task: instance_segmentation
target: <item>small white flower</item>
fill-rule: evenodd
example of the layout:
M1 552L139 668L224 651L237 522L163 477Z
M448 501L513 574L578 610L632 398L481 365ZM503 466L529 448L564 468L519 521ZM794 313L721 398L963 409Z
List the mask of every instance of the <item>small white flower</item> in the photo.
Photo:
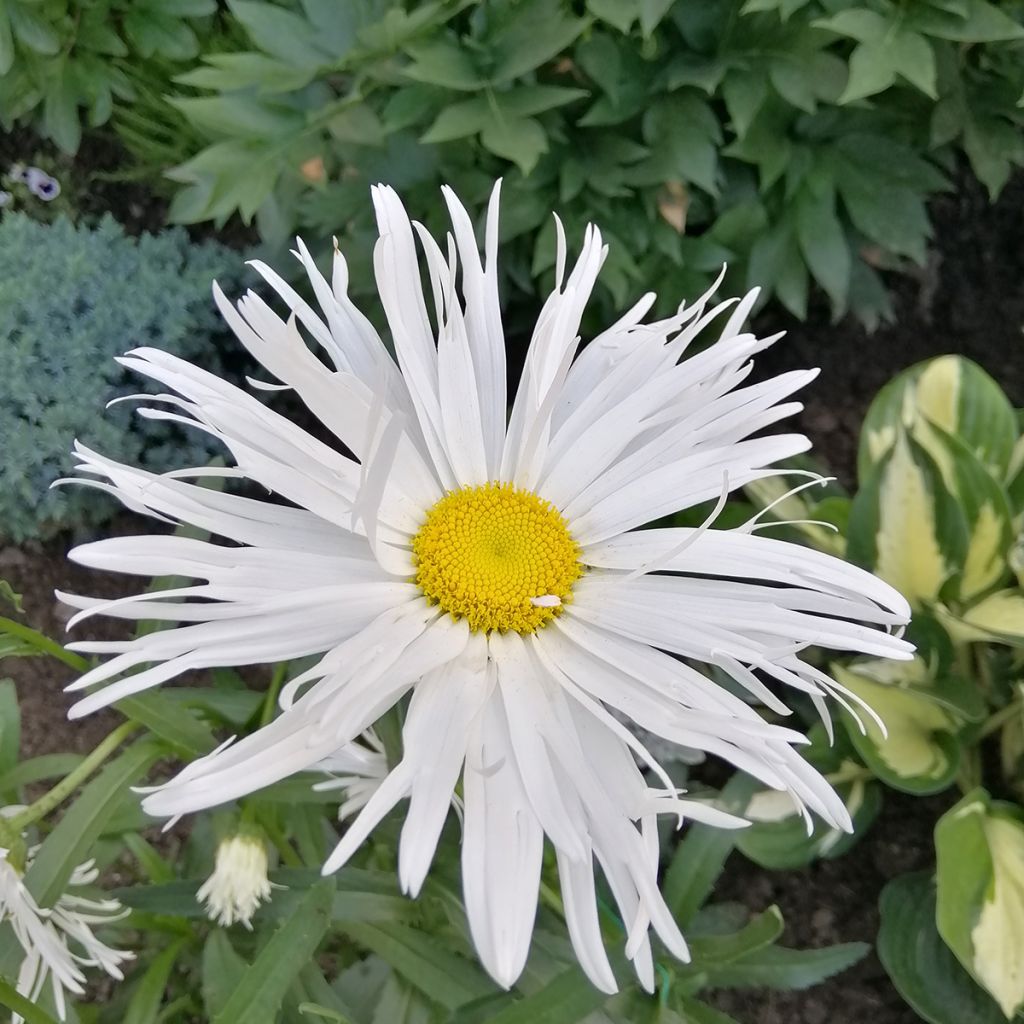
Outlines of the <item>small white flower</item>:
M810 645L907 660L913 649L898 635L910 608L893 588L839 559L762 535L756 518L737 530L641 527L782 471L776 464L810 447L800 433L757 434L800 408L790 397L816 375L805 370L750 384L751 359L778 338L759 339L744 328L757 296L714 302L715 288L663 320L644 321L656 298L649 295L582 347L582 315L607 253L598 229L589 226L574 269L558 221L555 289L541 309L509 416L505 342L498 296L498 188L488 208L482 259L471 217L450 189L443 190L453 228L444 248L410 219L393 189L372 190L380 234L373 265L394 353L348 297L348 267L338 251L328 282L301 241L296 246L321 310L316 310L268 266L254 265L292 310L285 320L252 291L234 307L218 289L216 302L240 341L277 381L253 386L291 389L340 444L326 444L248 393L166 352L142 347L120 361L163 387L140 414L194 425L224 441L238 466L154 476L76 445L80 469L132 509L169 524L190 523L227 541L215 544L178 536L119 537L77 547L70 557L86 566L148 576L187 576L194 585L114 600L60 595L81 614L165 620L172 626L131 640L72 643L79 652L115 655L74 682L74 691L107 681L74 706L75 718L196 668L322 657L281 691L283 714L264 728L189 765L143 803L151 814L173 816L220 804L323 764L409 693L400 760L374 789L323 868L336 871L399 801L409 800L398 852L400 885L413 896L421 890L456 790L463 795L462 880L471 935L486 970L504 987L514 984L529 955L545 841L555 850L569 935L585 972L602 991L616 990L595 906L599 865L629 930L625 948L646 988L654 988L652 928L672 953L686 959L687 946L658 888L658 814L734 827L746 822L679 794L656 757L610 713L613 708L666 741L726 759L840 830L852 827L844 802L795 749L806 737L758 715L753 699L785 716L787 689L806 695L828 723L828 697L856 712L856 699L802 655ZM212 473L246 478L275 495L266 501L199 486L182 478ZM697 663L732 679L732 690L697 670ZM419 241L431 292L422 292Z
M207 915L224 928L238 921L251 930L251 918L262 903L270 899L272 886L268 879L268 856L266 846L260 837L244 831L224 839L218 845L213 873L197 892L197 900L204 903Z
M383 744L374 730L370 729L357 741L347 744L327 757L314 767L329 774L331 778L312 786L317 791L343 790L345 798L338 811L339 820L344 820L366 805L388 774L388 765Z
M117 900L88 898L70 891L95 882L98 872L91 860L79 865L69 878L68 889L51 908L40 907L24 883L23 873L10 862L8 849L0 848L0 921L8 921L25 954L19 972L16 985L18 993L35 1003L49 979L60 1020L66 1017L66 991L79 996L84 994L86 977L82 967L97 967L115 979L123 979L121 964L133 958L135 954L108 946L95 935L92 927L118 921L128 913ZM37 851L34 847L28 851L27 872ZM20 1024L22 1017L14 1013L13 1024ZM0 811L5 817L14 808Z

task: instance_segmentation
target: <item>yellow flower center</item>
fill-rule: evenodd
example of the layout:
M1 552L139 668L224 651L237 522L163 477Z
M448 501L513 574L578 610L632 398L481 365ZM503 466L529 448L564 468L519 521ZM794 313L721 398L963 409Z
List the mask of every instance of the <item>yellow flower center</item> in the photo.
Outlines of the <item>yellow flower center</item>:
M562 603L571 599L571 587L583 573L579 549L560 513L548 502L529 491L504 483L491 483L450 492L431 508L412 543L416 572L415 581L428 599L456 618L465 618L473 631L512 630L522 634L531 633L560 613Z

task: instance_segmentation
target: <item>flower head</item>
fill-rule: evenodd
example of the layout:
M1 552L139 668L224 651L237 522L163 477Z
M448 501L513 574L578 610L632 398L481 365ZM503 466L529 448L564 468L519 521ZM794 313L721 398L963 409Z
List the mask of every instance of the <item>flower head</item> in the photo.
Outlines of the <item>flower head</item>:
M222 840L216 850L214 871L197 892L197 900L204 904L208 917L225 928L238 921L251 930L251 918L261 904L270 899L272 886L268 878L268 857L266 845L260 836L247 831L241 831Z
M489 203L482 260L469 215L450 190L444 192L454 230L445 250L408 217L395 192L384 186L372 190L380 234L374 255L377 284L397 360L348 296L346 260L336 251L330 283L300 241L297 249L320 307L317 312L268 266L253 264L292 311L285 320L253 292L233 306L216 290L221 311L243 344L280 386L292 389L346 451L310 436L257 397L162 351L138 348L121 362L168 389L141 414L191 423L221 438L237 463L226 475L246 477L278 496L263 501L197 486L178 475L153 476L77 445L81 470L135 511L217 533L227 544L164 536L110 539L76 548L71 557L84 565L147 576L165 573L193 578L193 585L111 601L65 596L81 613L168 620L178 625L128 641L77 643L77 650L114 656L72 684L76 690L107 682L75 705L77 716L195 668L321 656L281 692L282 715L261 730L194 763L144 800L147 811L170 816L217 805L329 760L408 693L401 760L373 790L323 868L336 871L399 800L410 800L398 850L401 886L419 893L460 779L464 806L462 874L469 924L480 958L499 984L513 984L530 947L545 836L556 852L568 929L583 968L600 989L616 989L596 916L595 863L607 879L628 930L626 949L646 987L655 981L649 929L681 958L688 949L657 887L657 815L736 826L745 822L679 793L648 749L610 712L617 711L664 740L724 758L837 828L851 827L844 803L795 749L805 736L758 716L753 699L787 715L786 690L807 695L827 722L829 696L856 712L855 699L801 655L810 644L905 659L911 648L897 634L910 610L894 589L840 560L762 535L756 519L735 530L639 527L782 471L775 464L809 447L800 434L754 435L800 408L788 398L816 375L806 370L750 385L751 358L772 343L743 329L757 295L715 303L712 290L666 319L646 322L651 294L581 348L580 319L607 252L598 229L590 227L573 270L559 223L555 289L540 311L511 412L506 417L506 360L497 279L498 188ZM710 665L736 684L727 690L696 669ZM421 289L417 236L431 289L430 304ZM719 340L690 353L713 329Z
M99 873L92 860L81 864L72 873L66 890L52 907L40 907L24 882L24 875L31 867L37 849L29 849L24 871L16 865L9 849L0 847L0 921L8 921L24 953L17 980L17 993L34 1002L38 1000L47 982L51 985L56 1008L61 1021L66 1017L66 991L81 996L85 991L85 967L97 967L115 979L123 979L121 964L133 958L134 954L107 946L95 934L92 927L117 921L128 913L117 900L88 898L73 890L95 883ZM0 808L0 816L7 817L21 808ZM12 1024L20 1024L21 1017L15 1013Z

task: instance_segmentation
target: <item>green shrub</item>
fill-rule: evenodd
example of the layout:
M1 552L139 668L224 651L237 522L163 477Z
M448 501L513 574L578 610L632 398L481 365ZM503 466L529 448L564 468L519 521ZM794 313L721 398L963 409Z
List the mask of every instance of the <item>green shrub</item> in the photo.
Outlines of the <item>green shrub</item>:
M215 370L222 368L212 337L219 324L209 292L211 280L237 266L238 255L215 245L192 246L181 230L131 239L109 218L94 229L73 226L65 219L46 226L17 213L0 219L0 347L4 365L0 389L0 536L18 541L101 520L113 511L113 504L85 487L47 489L71 468L69 445L75 437L117 459L142 462L155 471L180 463L182 444L192 445L191 464L203 464L216 449L196 430L187 434L133 415L130 403L120 403L103 415L105 401L141 390L141 381L129 378L113 358L135 345L154 345L191 358Z
M693 293L728 259L736 288L763 283L793 314L804 316L812 282L827 295L837 317L849 307L870 324L889 314L888 299L878 271L923 262L930 230L925 201L943 187L961 152L994 196L1024 157L1022 6L973 0L709 0L699 3L664 0L513 0L338 4L325 0L229 3L249 40L248 49L204 55L204 65L181 75L177 107L210 144L170 173L182 186L171 211L182 222L254 218L264 238L280 245L296 226L317 238L369 233L366 187L379 178L393 183L420 210L437 204L437 185L447 180L468 201L483 203L493 176L505 175L503 231L514 285L530 292L554 262L552 209L576 231L590 218L605 228L613 245L603 280L615 307L649 287L668 294Z
M116 100L130 101L136 93L136 79L144 67L148 79L159 69L165 84L175 69L199 55L199 43L194 27L196 20L216 12L216 0L3 0L0 4L0 124L8 131L15 122L30 120L39 132L67 153L74 153L79 145L83 119L94 128L109 120Z

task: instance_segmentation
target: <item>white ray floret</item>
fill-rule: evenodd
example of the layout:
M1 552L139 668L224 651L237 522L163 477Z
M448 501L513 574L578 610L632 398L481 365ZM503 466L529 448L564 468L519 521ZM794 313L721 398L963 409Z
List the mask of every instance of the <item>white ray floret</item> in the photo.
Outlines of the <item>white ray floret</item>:
M123 362L168 391L147 401L143 414L191 423L221 439L236 463L224 476L243 476L271 493L263 500L203 488L180 473L154 476L76 445L82 483L111 492L134 510L164 523L192 525L217 537L209 542L162 536L112 539L78 547L70 557L90 567L142 576L169 574L191 581L175 589L110 600L63 595L81 621L98 614L177 624L132 640L75 643L81 652L109 656L72 685L85 694L72 712L77 716L196 668L319 658L280 693L281 715L261 729L193 763L143 801L149 812L169 817L225 803L300 771L321 770L347 794L342 816L352 819L324 870L339 869L397 802L410 801L398 851L402 890L419 893L457 790L463 795L462 876L471 933L481 960L500 985L514 984L529 953L545 840L555 849L569 934L587 976L606 992L616 988L597 922L595 868L607 879L627 933L626 951L646 987L654 986L652 929L675 956L687 957L686 945L657 888L658 815L738 828L745 822L678 792L652 754L621 722L623 716L662 741L723 758L837 830L851 828L846 806L799 753L803 733L760 717L754 702L788 716L787 693L803 694L827 720L830 696L856 713L856 698L803 658L809 645L905 660L912 652L900 634L910 615L906 601L887 585L843 561L760 534L757 520L732 531L712 528L728 492L783 471L777 464L809 447L799 433L755 434L801 408L790 397L816 375L805 370L750 384L751 358L776 341L745 330L757 293L717 303L714 288L665 319L643 322L655 299L649 295L585 345L581 335L584 311L608 250L597 227L588 227L574 267L558 222L555 289L540 311L510 414L506 417L506 356L497 286L498 188L488 206L481 257L468 212L446 188L453 235L439 244L409 218L393 189L373 189L379 232L373 266L395 356L347 295L348 268L336 249L332 275L322 276L301 240L296 249L320 308L309 304L268 266L255 266L291 312L285 318L252 292L233 305L217 290L222 315L269 376L250 394L164 352L139 348ZM264 395L277 386L288 387L338 442L317 440L268 407ZM406 696L401 760L391 766L366 729ZM641 529L653 520L717 498L716 512L698 529ZM736 688L718 686L698 666L731 676Z
M30 848L23 869L14 865L9 849L0 846L0 922L9 923L23 954L15 985L18 993L32 1002L38 1002L48 983L59 1019L65 1021L67 1013L67 992L80 997L85 994L87 979L84 968L95 967L118 980L123 980L122 964L134 958L134 953L110 947L95 934L94 928L118 921L129 913L117 900L88 897L77 890L93 886L100 874L91 860L74 868L65 890L52 907L41 907L24 883L24 875L31 867L37 848ZM0 816L9 817L22 807L0 808ZM11 1017L13 1024L20 1024L22 1017L16 1013Z

